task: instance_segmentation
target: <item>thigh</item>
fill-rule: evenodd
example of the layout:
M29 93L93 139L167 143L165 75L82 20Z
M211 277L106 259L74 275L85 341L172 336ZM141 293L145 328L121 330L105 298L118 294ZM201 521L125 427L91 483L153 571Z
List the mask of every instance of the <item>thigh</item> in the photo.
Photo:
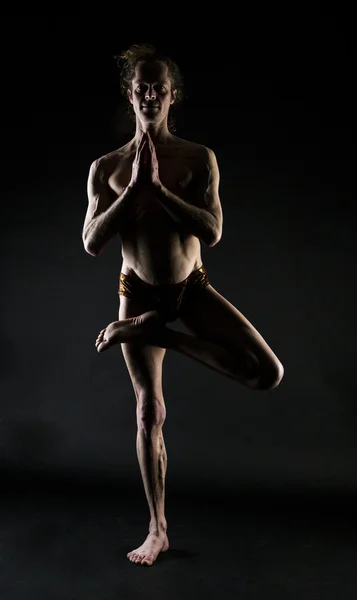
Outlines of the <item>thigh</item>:
M120 343L123 355L132 383L137 400L140 394L146 394L159 399L163 398L162 381L162 366L164 357L166 353L166 349L153 346L141 341L137 342ZM120 295L119 320L134 317L152 309L152 306L136 297L132 298Z
M193 333L198 337L214 342L219 343L239 356L251 357L262 365L277 366L278 359L261 335L248 319L231 303L220 294L211 284L206 287L198 290L191 294L183 305L179 317L182 323Z

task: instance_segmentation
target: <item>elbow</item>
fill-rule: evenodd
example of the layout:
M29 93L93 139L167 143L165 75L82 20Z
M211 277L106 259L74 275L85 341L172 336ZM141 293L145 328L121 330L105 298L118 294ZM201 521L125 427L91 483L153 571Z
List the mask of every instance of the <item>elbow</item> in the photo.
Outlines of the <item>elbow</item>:
M94 257L98 256L98 254L92 251L87 248L86 247L86 252L90 255Z
M96 257L98 254L97 250L93 247L93 244L88 240L83 239L83 243L85 251L92 256Z
M214 240L212 236L208 237L210 238L206 237L204 238L206 239L201 239L201 240L207 248L208 247L213 247L215 245Z
M208 247L214 247L219 241L219 239L216 239L207 244Z
M207 245L208 247L212 247L216 245L220 240L222 236L222 221L217 220L219 219L214 218L210 223L209 232L210 233L209 238L207 241Z
M210 239L207 244L208 247L212 247L216 245L221 239L222 235L222 232L215 231L210 238Z

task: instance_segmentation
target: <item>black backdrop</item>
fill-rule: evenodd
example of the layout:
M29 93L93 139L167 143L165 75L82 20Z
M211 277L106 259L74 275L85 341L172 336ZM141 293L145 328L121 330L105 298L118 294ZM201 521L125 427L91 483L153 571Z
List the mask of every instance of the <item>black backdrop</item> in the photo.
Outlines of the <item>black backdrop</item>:
M171 480L208 480L240 486L242 482L355 488L357 454L353 318L356 299L353 292L355 254L352 188L354 181L353 145L354 83L349 34L350 2L341 2L338 9L312 10L313 5L261 11L253 6L250 13L205 15L197 25L178 5L160 14L161 25L153 13L141 21L120 13L93 15L87 6L82 15L8 16L4 21L2 61L2 203L1 227L2 255L1 333L1 430L0 467L12 475L20 471L137 478L135 398L120 348L98 356L93 345L99 330L117 317L117 285L121 262L119 241L112 241L96 260L82 249L81 231L87 206L86 179L91 161L130 139L114 56L132 43L148 41L167 52L183 69L187 95L178 118L177 135L209 146L216 152L221 174L220 192L224 218L223 237L218 245L201 251L212 285L251 320L284 364L286 374L280 386L271 392L253 392L180 355L168 352L164 364L164 394L168 413L164 428Z

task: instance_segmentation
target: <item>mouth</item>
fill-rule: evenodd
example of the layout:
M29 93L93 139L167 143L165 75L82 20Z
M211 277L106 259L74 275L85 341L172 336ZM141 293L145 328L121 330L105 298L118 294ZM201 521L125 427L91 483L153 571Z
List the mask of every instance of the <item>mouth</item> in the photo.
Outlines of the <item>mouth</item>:
M142 108L149 109L157 109L160 107L158 106L146 105L142 105Z

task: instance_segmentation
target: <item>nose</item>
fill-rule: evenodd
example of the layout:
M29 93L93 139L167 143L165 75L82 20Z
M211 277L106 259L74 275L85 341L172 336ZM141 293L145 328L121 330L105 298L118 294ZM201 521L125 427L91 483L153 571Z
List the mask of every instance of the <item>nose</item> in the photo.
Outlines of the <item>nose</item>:
M154 100L156 98L156 94L153 88L151 91L149 89L145 94L145 99L148 100Z

